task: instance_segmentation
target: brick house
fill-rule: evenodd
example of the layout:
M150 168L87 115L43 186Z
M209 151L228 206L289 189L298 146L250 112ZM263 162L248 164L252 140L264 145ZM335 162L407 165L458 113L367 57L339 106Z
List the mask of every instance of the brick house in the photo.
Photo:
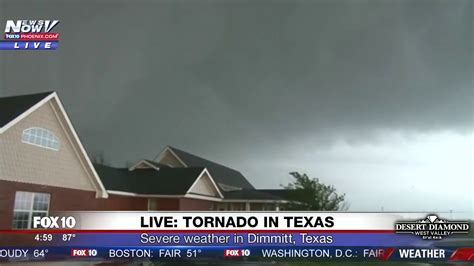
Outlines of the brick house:
M170 146L165 148L155 160L141 160L128 168L118 168L92 163L79 138L56 92L34 94L0 98L0 229L30 229L33 216L43 216L59 211L90 210L137 210L141 211L154 210L277 210L285 200L273 190L257 190L251 184L240 172Z

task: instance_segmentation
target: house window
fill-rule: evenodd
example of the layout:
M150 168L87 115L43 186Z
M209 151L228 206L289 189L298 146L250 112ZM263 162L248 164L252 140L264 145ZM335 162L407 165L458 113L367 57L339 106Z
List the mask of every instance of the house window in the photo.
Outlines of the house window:
M22 142L54 150L59 150L60 144L59 140L56 135L52 132L46 129L36 127L32 127L24 130L22 136Z
M29 192L17 191L15 195L15 199L13 215L13 221L12 225L13 229L28 229L32 228L33 217L38 216L43 217L48 215L50 200L50 195L45 193L37 193Z

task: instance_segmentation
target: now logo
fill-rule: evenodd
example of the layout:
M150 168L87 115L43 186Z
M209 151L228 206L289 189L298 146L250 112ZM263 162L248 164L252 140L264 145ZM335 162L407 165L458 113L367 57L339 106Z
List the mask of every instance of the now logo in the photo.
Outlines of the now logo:
M5 27L5 33L31 33L46 32L50 32L53 28L59 24L59 20L15 20L17 21L11 20L7 20Z

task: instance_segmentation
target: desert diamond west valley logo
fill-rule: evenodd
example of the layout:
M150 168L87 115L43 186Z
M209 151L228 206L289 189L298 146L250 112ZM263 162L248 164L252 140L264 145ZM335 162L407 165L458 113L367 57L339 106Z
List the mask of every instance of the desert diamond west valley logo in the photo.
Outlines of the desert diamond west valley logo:
M402 221L395 224L396 233L408 233L416 235L422 237L422 239L431 240L436 240L454 234L464 233L468 233L470 228L469 222L465 221L450 221L441 219L436 215L429 215L424 219L413 221Z

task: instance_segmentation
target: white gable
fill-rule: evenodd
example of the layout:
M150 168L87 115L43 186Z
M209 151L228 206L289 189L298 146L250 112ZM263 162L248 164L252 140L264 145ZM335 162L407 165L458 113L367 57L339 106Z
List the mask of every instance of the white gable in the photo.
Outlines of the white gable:
M139 161L130 167L129 166L129 171L132 171L136 169L152 169L159 170L159 167L155 166L154 165L150 163L145 160L141 160Z
M0 179L4 180L77 189L97 192L97 197L108 197L105 189L72 126L56 93L52 93L41 101L0 129L0 173ZM47 149L42 145L32 145L31 142L25 141L24 131L31 128L40 128L45 129L54 134L59 145L54 149Z
M207 171L203 171L203 173L195 182L191 187L188 192L189 193L202 195L216 197L220 197L220 195L217 189Z
M157 161L162 164L167 165L171 167L187 167L185 163L168 147L161 152Z

